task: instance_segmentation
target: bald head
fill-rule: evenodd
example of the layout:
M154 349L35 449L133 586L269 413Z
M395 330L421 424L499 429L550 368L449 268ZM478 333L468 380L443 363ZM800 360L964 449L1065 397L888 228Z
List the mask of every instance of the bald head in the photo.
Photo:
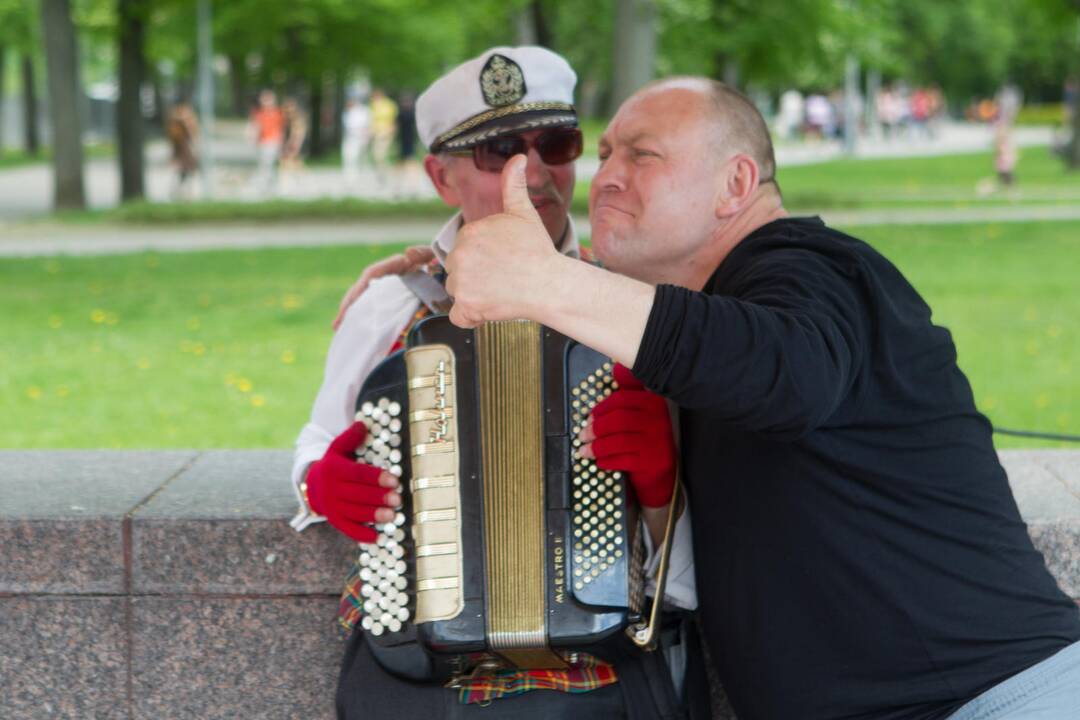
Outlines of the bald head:
M746 154L754 160L759 169L759 183L774 180L776 167L774 151L768 128L764 119L754 104L743 94L721 82L709 78L693 76L677 76L651 82L638 91L635 96L674 90L687 90L701 95L703 103L702 107L713 130L719 159L724 160L736 153Z

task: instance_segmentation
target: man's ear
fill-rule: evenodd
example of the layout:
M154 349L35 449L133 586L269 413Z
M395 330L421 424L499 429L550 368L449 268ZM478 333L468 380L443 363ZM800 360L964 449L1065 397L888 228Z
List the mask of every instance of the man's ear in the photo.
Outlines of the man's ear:
M425 156L423 166L441 200L450 207L459 207L461 203L459 196L450 176L448 164L445 160L429 153Z
M726 218L736 214L746 205L759 185L760 171L755 161L746 154L737 154L727 162L721 172L721 191L717 196L716 214L717 218Z

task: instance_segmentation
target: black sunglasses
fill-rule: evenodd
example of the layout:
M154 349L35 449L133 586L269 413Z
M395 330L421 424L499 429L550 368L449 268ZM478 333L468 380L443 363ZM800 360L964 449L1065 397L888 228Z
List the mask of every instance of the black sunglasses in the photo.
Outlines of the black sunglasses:
M544 163L550 165L561 165L574 161L583 153L583 138L579 128L555 128L543 132L531 142L519 134L511 134L492 138L469 149L449 153L458 156L472 156L476 169L488 172L501 172L507 161L515 155L527 153L530 147L534 147Z

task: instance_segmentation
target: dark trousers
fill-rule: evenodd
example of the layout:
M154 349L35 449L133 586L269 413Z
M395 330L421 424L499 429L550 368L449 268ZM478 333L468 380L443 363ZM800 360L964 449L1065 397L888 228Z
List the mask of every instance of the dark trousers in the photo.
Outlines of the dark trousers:
M620 682L590 692L574 694L548 690L535 690L515 696L495 699L488 706L460 704L457 690L447 689L438 684L409 682L385 671L374 658L363 632L357 631L349 639L339 679L336 701L338 720L405 720L412 718L431 720L466 718L513 718L517 720L556 720L562 718L584 718L642 720L678 720L709 717L707 689L689 675L702 671L699 652L689 648L685 698L676 697L670 674L661 652L643 653L628 647L608 658L615 666Z

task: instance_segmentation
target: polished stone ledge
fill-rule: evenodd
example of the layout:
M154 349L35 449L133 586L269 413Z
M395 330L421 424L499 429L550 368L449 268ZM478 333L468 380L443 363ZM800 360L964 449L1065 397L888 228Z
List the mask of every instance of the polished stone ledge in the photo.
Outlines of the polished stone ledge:
M334 530L319 524L298 535L286 523L297 507L288 479L291 451L0 451L0 678L0 715L6 718L298 717L331 718L333 691L343 645L334 621L338 593L354 546ZM1080 600L1080 451L1004 451L1002 455L1019 508L1049 568L1069 595Z

